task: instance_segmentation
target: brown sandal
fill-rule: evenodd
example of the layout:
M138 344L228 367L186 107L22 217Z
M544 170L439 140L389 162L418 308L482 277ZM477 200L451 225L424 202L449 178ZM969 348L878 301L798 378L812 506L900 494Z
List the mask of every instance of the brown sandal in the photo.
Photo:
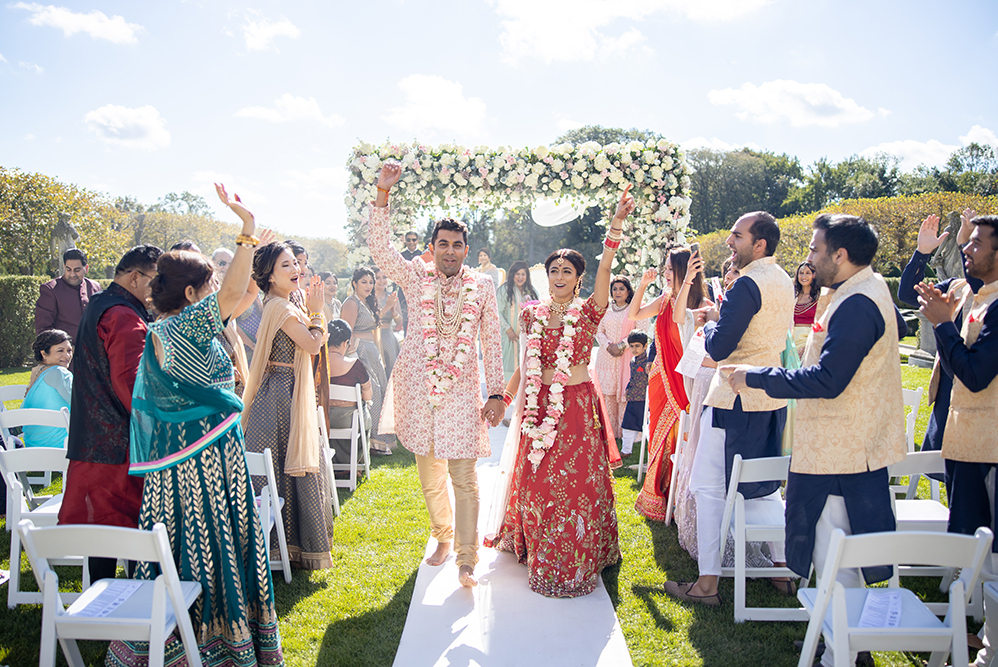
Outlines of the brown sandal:
M718 592L712 595L704 596L694 595L689 592L695 583L666 581L664 585L664 589L667 594L678 599L691 602L700 603L712 607L716 607L720 605L720 597Z

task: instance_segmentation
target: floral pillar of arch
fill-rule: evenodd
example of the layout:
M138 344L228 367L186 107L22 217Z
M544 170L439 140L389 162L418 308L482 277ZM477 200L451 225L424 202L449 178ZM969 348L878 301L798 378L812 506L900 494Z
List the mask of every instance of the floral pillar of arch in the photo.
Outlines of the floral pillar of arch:
M354 148L347 166L349 173L346 199L351 250L349 260L353 267L369 258L366 248L366 206L377 197L376 178L384 161L395 159L403 165L401 180L392 192L391 203L396 230L407 230L423 211L435 208L467 208L516 209L530 208L537 199L571 200L599 205L604 212L613 211L623 189L629 184L637 205L628 227L627 239L617 256L623 270L632 275L662 262L664 248L672 241L684 242L690 220L690 170L682 148L664 139L603 145L593 142L515 149L509 148L467 147L451 144L432 146L416 142L375 146L364 142Z

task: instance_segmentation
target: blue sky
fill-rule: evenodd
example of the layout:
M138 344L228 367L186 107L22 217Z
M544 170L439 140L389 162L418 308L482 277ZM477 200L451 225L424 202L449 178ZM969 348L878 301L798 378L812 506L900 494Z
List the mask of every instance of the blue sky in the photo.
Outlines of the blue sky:
M797 155L804 164L883 149L902 156L905 166L943 163L951 151L971 141L998 144L998 4L991 0L882 2L875 0L393 0L358 2L225 2L210 0L135 2L94 0L56 5L13 1L0 6L0 165L42 172L92 189L152 202L168 192L190 190L215 202L211 182L220 179L242 195L261 223L291 234L345 238L343 192L348 151L361 140L520 146L548 145L563 131L585 124L654 130L684 146L753 147Z

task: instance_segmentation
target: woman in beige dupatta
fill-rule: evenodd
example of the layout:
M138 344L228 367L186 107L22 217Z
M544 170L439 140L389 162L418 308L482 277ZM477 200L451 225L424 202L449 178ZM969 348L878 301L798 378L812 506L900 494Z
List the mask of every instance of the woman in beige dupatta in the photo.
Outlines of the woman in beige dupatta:
M304 569L331 568L330 542L332 535L331 501L327 495L325 480L325 461L319 436L311 356L320 352L328 335L322 310L324 302L322 280L315 276L305 290L305 311L289 299L297 291L300 273L294 255L285 243L271 243L258 249L254 258L253 278L265 295L263 313L257 336L257 344L244 396L245 407L242 418L247 451L260 452L269 447L273 455L279 496L285 500L282 515L291 564ZM272 540L272 558L276 556L277 540Z

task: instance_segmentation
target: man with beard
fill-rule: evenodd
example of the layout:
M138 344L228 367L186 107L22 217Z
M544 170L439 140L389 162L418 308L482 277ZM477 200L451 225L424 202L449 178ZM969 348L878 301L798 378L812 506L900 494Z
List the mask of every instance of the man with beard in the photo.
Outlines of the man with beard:
M83 312L94 295L101 290L99 283L85 277L89 269L86 253L76 248L70 248L63 253L64 271L63 276L40 285L40 291L35 310L35 329L36 335L47 329L62 329L76 342L77 334Z
M921 311L933 325L939 357L943 367L953 378L953 387L942 445L949 485L949 532L973 535L978 527L985 526L998 531L998 494L994 494L998 446L995 427L998 422L998 272L998 215L977 216L970 221L975 227L963 249L965 268L969 278L981 280L983 285L975 295L967 281L955 280L945 295L940 289L922 283L917 286ZM993 546L992 562L986 564L987 571L994 572L994 552L998 547ZM954 320L962 310L962 326L958 329Z
M157 273L157 261L162 251L156 246L144 245L132 248L119 260L113 284L94 297L84 313L76 340L74 380L67 454L69 460L64 497L59 516L59 524L96 524L136 528L142 498L143 478L129 475L130 417L133 390L150 318L145 305L151 294L150 284ZM115 577L116 561L110 558L90 558L89 565L92 581Z
M786 552L789 568L807 578L813 561L819 575L823 570L833 529L840 528L848 535L895 530L895 520L892 509L887 465L903 460L906 454L896 309L885 281L869 267L879 245L876 233L866 221L856 216L822 214L815 219L809 259L823 288L800 370L743 366L720 366L732 389L740 394L760 389L773 398L798 398L793 451L786 492ZM849 589L863 586L858 570L840 571L836 580ZM863 569L867 584L890 578L891 566ZM822 656L822 664L834 665L830 646ZM863 664L874 664L864 656Z
M437 547L426 563L434 567L447 560L454 541L461 586L470 587L477 584L473 576L477 556L479 496L475 459L491 455L486 419L495 427L506 412L498 311L494 286L489 278L462 265L468 253L466 225L450 219L437 220L429 247L434 264L429 265L421 259L405 260L390 242L388 195L401 176L401 164L389 161L382 168L377 181L378 196L369 212L369 248L376 265L408 295L408 302L418 309L419 333L405 337L393 373L396 434L403 446L413 452ZM480 337L489 399L483 408L475 342ZM447 484L448 472L454 489L455 509L451 507Z
M665 592L680 599L716 606L721 603L716 589L721 567L722 515L734 455L738 454L747 459L781 455L781 439L786 420L787 400L768 397L762 390L754 389L736 395L719 372L711 382L701 419L701 434L690 480L690 490L696 498L699 578L695 583L665 582ZM726 242L733 252L732 261L741 276L726 293L722 309L712 307L698 311L698 320L709 320L704 328L706 351L718 364L746 364L754 366L778 366L792 324L795 297L792 281L786 272L776 264L774 256L781 233L773 216L764 212L751 212L737 219ZM752 502L779 502L779 482L740 484L739 491ZM793 584L786 580L770 580L785 594L794 594ZM782 564L782 544L774 545L773 562Z
M940 220L939 216L930 215L922 223L918 233L916 249L902 273L898 289L898 299L913 308L918 308L917 285L924 280L926 267L933 252L943 243L949 232L938 233ZM936 356L928 391L928 401L932 408L921 449L921 451L941 450L953 386L952 372L941 366L940 357ZM965 209L961 215L961 225L957 235L957 244L961 247L967 243L974 228L970 221L977 216L972 209ZM958 281L955 277L936 283L935 287L945 294ZM975 293L981 288L983 282L965 273L965 279ZM932 474L933 479L947 482L947 493L949 494L949 482L942 476ZM961 314L957 313L955 321L957 328L961 328Z

